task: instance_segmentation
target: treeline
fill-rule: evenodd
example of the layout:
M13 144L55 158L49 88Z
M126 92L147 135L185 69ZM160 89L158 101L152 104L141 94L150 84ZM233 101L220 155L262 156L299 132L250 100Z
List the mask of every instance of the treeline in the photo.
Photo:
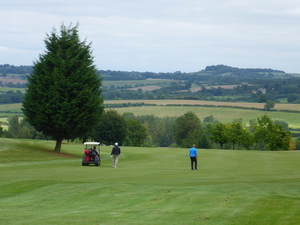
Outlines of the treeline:
M239 82L251 79L271 79L275 78L275 74L280 73L286 78L293 76L287 74L283 71L270 69L242 69L228 66L224 65L211 65L213 66L208 66L203 70L200 71L187 73L179 71L165 73L165 72L154 73L154 72L121 71L103 70L98 70L98 73L106 80L143 80L151 78L156 79L171 79L175 80L198 81L217 81L224 80L221 78L229 74L232 78L234 77L235 82ZM0 64L0 74L30 74L32 70L32 66L17 66L6 64Z
M109 88L103 86L103 94L107 100L115 100L158 99L186 99L218 101L237 102L237 101L265 103L269 100L279 102L283 98L287 98L288 103L300 103L300 78L289 78L287 79L276 79L267 81L262 79L254 81L253 85L245 84L237 85L231 89L227 89L220 87L217 88L202 86L200 90L196 92L192 92L188 90L191 86L192 83L187 81L178 83L174 82L165 87L151 91L143 92L141 88L136 91L129 90L124 87L117 87L112 86ZM196 82L199 86L202 84ZM226 95L226 98L222 97Z
M24 66L26 65L17 66L6 64L0 64L0 72L1 74L6 76L8 74L30 74L32 70L33 67L31 66Z
M85 134L80 137L82 142L89 140L100 141L102 144L111 145L116 142L123 146L174 147L190 148L192 144L196 144L198 148L215 149L233 149L238 150L242 149L251 150L273 150L271 151L300 149L300 137L295 141L292 140L292 135L288 127L288 122L281 120L273 120L266 115L249 121L250 126L246 126L241 118L237 118L230 123L222 123L212 116L205 117L202 122L193 112L188 112L179 117L165 117L161 118L153 115L136 116L132 113L124 113L120 115L114 109L110 109L103 112L100 122L95 127ZM35 130L25 119L21 119L16 115L8 117L8 130L1 130L1 137L35 139L52 139Z
M52 138L48 137L47 137L40 132L36 131L34 127L33 127L23 118L19 118L19 116L17 115L12 115L7 118L8 123L8 130L3 130L2 126L0 126L0 132L2 137L9 138L13 138L32 139L40 139L47 140Z
M99 70L99 75L104 78L104 80L108 81L125 80L145 80L147 79L140 74L144 74L143 73L135 72L117 71L105 70Z
M12 83L14 82L8 82L2 83L4 82L0 81L0 85L1 87L5 87L20 88L26 88L26 84L22 83L24 84L17 83L17 84Z
M133 87L127 84L121 87L116 87L112 85L109 87L102 87L103 95L106 100L126 100L149 99L186 99L199 100L220 101L235 102L239 101L250 102L263 102L271 101L278 102L286 98L288 103L300 103L300 78L285 76L284 71L268 69L241 69L223 65L216 66L207 66L204 70L192 73L185 73L178 71L171 73L135 72L136 71L129 72L123 71L99 70L99 75L103 77L103 80L143 80L151 78L164 79L172 79L173 82L166 84L160 84L163 88L155 90L144 92L140 88L136 91L128 89ZM0 71L13 72L15 73L30 72L32 66L12 66L8 64L0 65ZM25 88L27 84L14 84L11 82L4 84L0 80L0 86L4 86L20 88ZM207 88L213 85L238 85L231 89L226 89L221 87L215 88ZM194 92L188 91L193 85L201 87L200 91ZM279 78L274 77L276 73L281 74ZM135 87L143 86L143 84L137 85L136 83Z
M2 93L0 93L0 104L7 104L18 103L22 103L24 95L22 92L17 90L16 92L15 92L11 90L10 91Z
M286 75L284 76L287 77L292 77L289 75L285 74L286 73L284 71L269 69L251 69L253 68L247 69L242 69L228 66L224 65L214 65L210 66L206 66L205 71L210 72L212 72L212 75L219 75L227 73L230 73L230 75L235 76L242 77L246 77L254 79L262 79L260 78L268 79L272 79L276 76L273 74L278 73L282 73Z

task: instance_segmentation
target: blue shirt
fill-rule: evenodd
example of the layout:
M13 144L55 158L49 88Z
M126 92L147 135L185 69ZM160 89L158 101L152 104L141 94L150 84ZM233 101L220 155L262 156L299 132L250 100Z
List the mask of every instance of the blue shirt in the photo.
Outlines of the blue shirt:
M196 157L197 151L194 147L192 149L191 147L189 154L190 152L190 157Z

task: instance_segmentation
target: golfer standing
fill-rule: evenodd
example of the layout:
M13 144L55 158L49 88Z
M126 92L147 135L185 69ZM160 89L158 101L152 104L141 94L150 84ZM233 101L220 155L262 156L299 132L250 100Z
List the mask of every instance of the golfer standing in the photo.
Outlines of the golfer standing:
M116 141L115 145L112 150L111 155L113 158L112 167L117 168L118 159L121 152L120 147L119 149L118 144Z
M194 169L193 165L195 162L195 170L197 170L197 161L198 157L196 148L194 147L196 147L194 143L192 148L191 148L189 152L189 156L191 160L191 170L194 170L193 167Z

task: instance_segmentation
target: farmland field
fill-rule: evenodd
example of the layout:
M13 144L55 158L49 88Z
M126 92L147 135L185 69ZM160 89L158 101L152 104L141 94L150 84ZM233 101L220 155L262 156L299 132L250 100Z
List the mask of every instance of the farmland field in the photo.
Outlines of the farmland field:
M226 106L238 106L243 107L254 108L263 109L265 104L266 103L253 103L233 102L219 102L209 101L189 100L113 100L109 101L105 101L106 104L122 103L126 103L130 102L132 103L143 102L146 104L155 104L165 106L163 105L172 104L178 104L197 105L205 105ZM300 111L300 104L275 104L275 109L280 110L296 110Z
M156 85L149 85L147 86L138 87L132 88L128 88L128 90L133 90L137 91L138 89L142 89L143 92L157 90L155 89L160 89L163 87Z
M233 89L235 87L240 86L242 85L217 85L215 86L205 86L206 89L210 89L213 88L218 89L216 88L220 87L224 89ZM193 87L189 89L191 92L195 92L200 91L202 90L201 86L197 87Z
M24 84L28 81L27 80L19 79L12 78L6 77L7 78L0 77L0 82L1 80L3 84L11 82L14 84L21 83L19 84Z
M114 101L105 101L106 104L121 103L126 103L130 102L134 103L139 102L143 102L146 104L157 104L158 106L129 107L119 108L115 108L120 114L127 112L131 112L137 115L149 115L153 114L159 117L172 116L179 116L183 114L188 111L192 111L202 120L206 117L212 115L217 119L222 122L232 122L232 120L238 118L243 118L244 123L248 123L250 119L255 119L263 115L267 115L276 120L284 120L288 123L290 128L300 128L300 113L293 113L272 111L268 111L244 109L233 108L215 107L202 107L174 106L164 106L170 104L189 104L193 105L197 104L202 105L227 105L248 107L252 107L262 109L265 103L247 103L225 102L198 101L190 100L128 100L116 100ZM16 104L12 104L0 105L0 111L4 111L21 112L21 103ZM300 104L276 104L275 108L280 110L281 109L300 110ZM12 114L4 113L0 113L0 116L7 117Z
M17 103L13 104L0 104L0 111L6 111L17 112L21 112L21 107L22 103Z
M191 171L189 158L187 157L188 149L172 148L144 148L122 147L118 168L112 168L110 155L111 147L101 147L101 155L102 163L101 167L91 166L81 166L81 160L83 152L83 145L63 143L62 152L73 156L53 154L50 150L54 148L55 143L51 141L0 139L1 148L0 153L0 224L29 224L33 225L46 224L158 224L202 224L207 225L224 224L237 225L244 224L248 225L257 224L291 224L298 225L300 221L300 190L299 165L300 151L272 152L257 151L209 150L199 149L198 171Z
M21 91L23 93L27 92L26 91L26 89L24 88L19 88L5 87L0 87L0 92L7 92L11 90L15 92L17 91Z

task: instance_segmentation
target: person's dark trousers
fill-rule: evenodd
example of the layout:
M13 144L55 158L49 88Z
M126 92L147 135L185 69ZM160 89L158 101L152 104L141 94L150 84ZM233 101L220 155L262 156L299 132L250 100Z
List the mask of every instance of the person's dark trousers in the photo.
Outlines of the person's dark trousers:
M195 169L197 169L197 158L195 157L190 157L191 161L191 168L193 171L193 165L195 161Z

